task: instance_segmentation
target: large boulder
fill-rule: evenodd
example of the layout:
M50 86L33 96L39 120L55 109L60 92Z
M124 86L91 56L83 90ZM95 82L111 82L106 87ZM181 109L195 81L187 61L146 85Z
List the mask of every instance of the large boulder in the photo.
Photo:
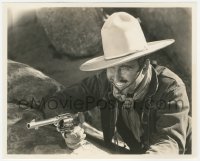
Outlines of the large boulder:
M19 107L19 105L11 103L8 103L7 112L7 121L8 125L7 126L7 153L10 154L44 154L67 153L71 153L71 151L70 150L66 148L66 145L60 133L57 132L55 127L50 125L48 126L42 127L37 130L33 129L27 129L26 124L35 118L38 122L38 120L42 120L44 119L41 112L39 110L30 108L31 107L26 106L25 105L23 109ZM40 147L42 146L43 148Z
M51 95L60 90L63 89L63 86L53 79L47 76L41 72L25 64L24 64L9 60L8 63L7 81L8 85L8 92L7 94L9 103L24 104L28 105L29 102L38 103L40 103L45 96Z
M88 56L95 55L101 51L102 52L100 31L103 24L103 13L101 9L95 8L42 8L37 11L37 16L45 30L47 35L55 48L59 52L67 55L73 57L83 57Z
M7 130L7 153L10 154L68 154L81 155L102 154L107 154L114 151L105 148L103 144L94 142L96 140L86 139L89 141L81 148L77 149L73 151L68 148L67 147L63 138L59 132L57 132L56 127L52 125L41 127L37 130L33 129L27 129L27 123L34 119L37 121L44 119L42 114L39 110L35 109L25 106L23 108L19 108L19 105L11 103L8 103L7 112L7 123L8 121Z
M46 154L71 153L70 149L67 149L64 141L60 133L57 132L54 126L50 126L43 127L36 131L34 129L28 130L26 126L27 123L34 119L37 121L45 119L45 117L54 117L57 115L67 111L60 109L51 110L47 109L41 110L38 105L41 105L42 99L53 94L58 91L62 90L64 87L56 81L37 70L25 64L9 60L8 61L8 71L7 76L8 90L7 121L7 154ZM94 117L96 116L100 116L96 108L90 112L85 112L85 120L93 125L100 127L100 121L100 117ZM99 150L93 145L89 145L94 149Z
M19 105L19 108L24 108L23 105L33 108L41 109L44 113L46 117L53 117L64 112L68 112L66 110L61 108L60 104L57 106L60 108L45 108L44 104L46 104L50 102L45 102L45 98L49 96L51 96L55 93L65 88L59 83L53 79L47 76L41 72L25 64L20 63L9 60L8 63L8 97L8 103L14 103ZM93 125L95 127L101 130L100 112L98 108L97 107L92 110L85 113L86 118L85 116L86 121ZM54 103L50 105L54 107ZM60 103L56 101L55 103Z
M159 8L157 9L149 9L143 10L145 9L135 11L137 12L137 13L142 19L145 29L151 38L150 41L153 41L153 37L156 40L172 38L175 39L175 44L166 49L166 54L168 54L174 64L176 64L177 68L179 68L185 72L188 76L191 76L191 71L192 67L191 65L192 51L192 47L191 43L192 39L192 20L191 9L187 8L164 9Z

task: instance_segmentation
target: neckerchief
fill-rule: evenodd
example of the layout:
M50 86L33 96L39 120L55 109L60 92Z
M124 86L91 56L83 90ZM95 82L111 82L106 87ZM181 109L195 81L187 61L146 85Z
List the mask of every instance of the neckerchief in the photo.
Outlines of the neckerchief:
M135 110L134 105L135 101L139 101L143 99L146 94L147 94L149 85L151 80L152 74L152 66L150 65L149 64L148 68L145 73L140 72L139 76L137 77L142 78L140 83L134 88L134 92L131 97L128 97L124 95L120 95L117 91L115 87L113 87L113 96L119 100L121 102L123 102L122 109L122 116L124 121L126 125L131 131L135 137L138 142L141 142L140 138L143 133L143 128L142 130L141 122L140 118L138 114ZM118 112L116 111L115 113L117 114ZM115 109L118 110L118 108ZM131 89L131 86L130 87Z

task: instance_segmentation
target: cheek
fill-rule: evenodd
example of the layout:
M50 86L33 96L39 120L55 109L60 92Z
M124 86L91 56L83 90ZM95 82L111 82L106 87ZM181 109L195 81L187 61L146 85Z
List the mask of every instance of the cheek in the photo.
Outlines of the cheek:
M134 71L128 71L123 74L123 79L125 79L130 82L134 81L136 77L137 73Z

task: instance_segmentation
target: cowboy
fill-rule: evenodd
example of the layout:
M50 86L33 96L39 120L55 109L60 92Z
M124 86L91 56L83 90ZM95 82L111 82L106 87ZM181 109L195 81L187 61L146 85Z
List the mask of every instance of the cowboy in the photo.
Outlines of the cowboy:
M99 71L95 75L84 79L81 83L68 88L54 95L63 102L70 98L74 102L79 101L79 109L72 103L70 107L73 111L77 112L89 110L97 106L100 108L101 114L102 129L106 145L110 144L114 136L117 132L128 146L131 152L135 154L161 154L165 153L176 154L183 154L188 152L191 141L191 128L190 117L188 116L189 108L189 103L184 83L177 75L165 67L150 63L146 56L173 43L174 39L169 39L151 42L146 42L146 40L138 20L128 13L122 12L117 12L108 17L103 26L101 32L104 55L88 61L81 65L80 69L83 71ZM66 144L73 149L80 146L85 137L84 130L80 127L76 127L72 133L65 135Z

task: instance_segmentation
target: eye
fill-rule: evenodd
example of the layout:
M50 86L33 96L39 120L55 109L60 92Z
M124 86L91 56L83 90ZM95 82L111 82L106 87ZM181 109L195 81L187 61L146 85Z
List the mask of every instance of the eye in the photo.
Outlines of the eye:
M120 70L131 70L132 68L128 66L122 66L121 65Z

